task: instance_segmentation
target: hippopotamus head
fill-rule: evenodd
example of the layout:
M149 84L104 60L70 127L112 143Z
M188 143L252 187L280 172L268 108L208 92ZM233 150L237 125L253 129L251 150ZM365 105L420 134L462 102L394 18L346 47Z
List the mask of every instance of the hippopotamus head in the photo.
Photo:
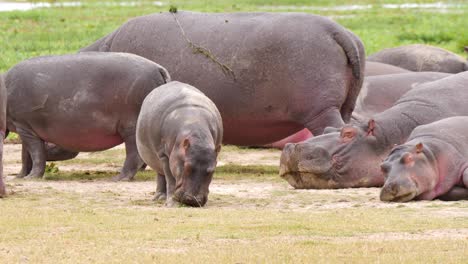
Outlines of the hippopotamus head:
M437 174L436 167L434 163L434 157L430 150L424 148L422 142L415 145L403 145L395 147L392 151L381 165L381 169L385 179L385 183L380 194L381 201L404 202L410 201L421 194L431 190L437 185Z
M378 167L385 153L374 135L375 124L371 119L368 124L356 125L346 125L340 129L332 128L325 128L325 134L310 139L304 142L296 144L287 144L283 150L280 163L280 176L287 180L294 188L312 188L316 189L333 188L363 187L380 186L383 184L383 178Z
M210 144L207 140L194 136L189 136L183 138L175 147L170 156L170 168L176 181L175 184L174 199L179 202L188 205L202 207L208 200L209 187L217 162L217 156L222 145L214 146L212 139Z

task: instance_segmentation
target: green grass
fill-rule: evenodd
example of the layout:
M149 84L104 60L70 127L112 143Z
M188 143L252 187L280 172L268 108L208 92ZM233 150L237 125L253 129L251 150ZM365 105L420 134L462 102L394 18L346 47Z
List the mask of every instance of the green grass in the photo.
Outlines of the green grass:
M311 1L301 1L279 0L274 1L254 0L229 1L225 0L200 0L196 1L167 1L165 5L161 7L153 5L151 1L140 1L137 6L122 6L116 5L104 6L98 1L84 1L82 7L71 7L40 9L24 12L0 12L0 43L2 43L2 56L0 56L0 71L4 71L20 61L32 57L42 55L73 53L112 31L127 20L132 17L163 11L168 11L170 5L177 6L179 10L189 10L209 12L262 11L299 11L290 7L296 5L310 5ZM383 48L412 43L426 43L439 46L463 55L463 46L468 44L468 32L464 30L468 5L458 8L451 8L447 14L431 9L382 9L382 3L403 3L403 0L389 1L364 0L348 1L343 0L333 1L313 1L314 6L325 6L359 4L372 4L372 9L343 11L339 10L314 10L306 9L301 11L334 17L337 21L357 34L364 42L367 53L372 53ZM421 3L431 3L440 1L411 1ZM445 1L451 3L457 3L457 1Z

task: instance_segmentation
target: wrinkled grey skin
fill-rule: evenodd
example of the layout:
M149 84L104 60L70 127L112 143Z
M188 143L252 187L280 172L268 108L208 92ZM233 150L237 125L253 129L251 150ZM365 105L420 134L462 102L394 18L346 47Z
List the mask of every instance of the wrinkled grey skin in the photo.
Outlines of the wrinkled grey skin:
M413 131L405 144L395 147L389 155L380 166L385 178L385 183L380 194L381 201L404 202L412 200L432 200L436 198L444 200L468 200L468 116L447 118L430 124L419 126Z
M224 130L224 143L239 145L262 145L277 141L293 134L307 127L313 134L320 135L326 126L341 126L350 119L362 82L364 71L365 57L362 43L356 36L328 18L308 14L294 13L204 13L176 12L176 16L189 39L194 43L210 51L219 61L232 69L235 79L231 75L223 73L220 66L202 54L195 53L183 36L177 23L171 13L159 13L132 19L110 34L102 38L81 51L117 51L134 53L155 61L167 68L174 80L190 84L198 88L214 102L222 115Z
M426 45L414 44L412 45L408 45L392 48L388 48L368 56L367 60L370 61L385 63L397 66L412 71L431 71L438 72L457 73L468 70L468 62L464 58L449 51L437 47ZM468 51L468 47L465 47L465 51Z
M366 77L373 76L404 73L410 73L411 71L392 65L384 63L370 61L366 61L365 71L365 75Z
M388 109L403 95L408 91L420 84L444 78L452 75L448 73L430 72L410 72L406 73L372 76L366 76L363 83L360 93L356 102L356 106L353 115L353 119L365 119Z
M6 73L5 82L8 94L7 125L9 130L18 133L22 141L22 170L17 177L40 177L44 175L46 157L53 158L54 151L46 155L44 142L49 142L70 153L84 151L98 151L108 149L124 142L126 147L126 159L122 170L117 179L132 178L143 163L137 152L135 137L136 122L141 105L145 97L155 88L167 82L170 78L166 70L158 64L133 54L115 53L88 53L60 56L40 57L24 61L15 66Z
M339 129L327 128L324 135L312 138L303 143L287 145L283 151L281 159L280 175L296 188L318 188L378 187L383 185L384 180L379 168L379 163L387 156L394 144L400 144L404 143L414 128L420 125L427 124L448 117L462 115L468 115L468 108L466 104L468 100L468 72L464 72L438 80L422 84L406 93L389 109L372 117L368 122L356 121Z
M7 98L6 91L3 80L3 77L0 73L0 140L0 194L0 198L4 197L6 194L6 190L3 178L3 139L5 138L6 132L6 112Z
M177 202L193 206L204 206L208 199L209 187L216 166L218 154L221 148L223 133L222 121L221 116L214 103L195 87L179 82L174 81L160 87L149 94L143 103L137 125L137 146L142 159L157 172L157 188L155 200L166 199L166 205L170 206Z

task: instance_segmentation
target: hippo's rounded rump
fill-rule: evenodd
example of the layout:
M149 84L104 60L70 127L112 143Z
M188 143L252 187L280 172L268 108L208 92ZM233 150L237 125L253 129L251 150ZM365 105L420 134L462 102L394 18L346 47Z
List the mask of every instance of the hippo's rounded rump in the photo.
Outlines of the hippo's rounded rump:
M156 87L166 82L161 76L161 67L156 63L132 54L114 53L90 53L72 55L41 57L25 61L12 68L6 75L5 81L8 93L8 128L13 131L20 129L27 130L45 141L54 143L68 150L75 151L95 151L107 149L123 142L126 134L130 134L133 126L133 134L141 104L147 94Z
M306 14L290 13L255 13L209 14L185 12L178 12L174 14L168 13L154 14L132 19L112 33L81 51L105 51L130 52L160 63L169 70L173 79L195 86L210 98L217 106L223 118L224 134L224 143L243 145L259 145L273 142L286 137L306 127L314 134L320 134L325 126L339 126L350 118L362 80L365 59L362 43L356 36L328 18ZM189 40L210 52L209 56L215 56L217 63L210 59L204 53L190 45L184 37L179 22ZM225 65L232 71L224 72L218 62Z

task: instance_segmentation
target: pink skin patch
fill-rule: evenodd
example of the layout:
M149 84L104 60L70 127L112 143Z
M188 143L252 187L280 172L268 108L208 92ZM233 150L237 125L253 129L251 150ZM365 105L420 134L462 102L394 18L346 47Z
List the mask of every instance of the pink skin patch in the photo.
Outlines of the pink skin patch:
M306 140L312 137L313 136L311 132L306 128L304 128L304 129L298 132L279 141L265 145L263 146L267 147L271 147L274 148L283 149L286 144L289 143L298 143Z

